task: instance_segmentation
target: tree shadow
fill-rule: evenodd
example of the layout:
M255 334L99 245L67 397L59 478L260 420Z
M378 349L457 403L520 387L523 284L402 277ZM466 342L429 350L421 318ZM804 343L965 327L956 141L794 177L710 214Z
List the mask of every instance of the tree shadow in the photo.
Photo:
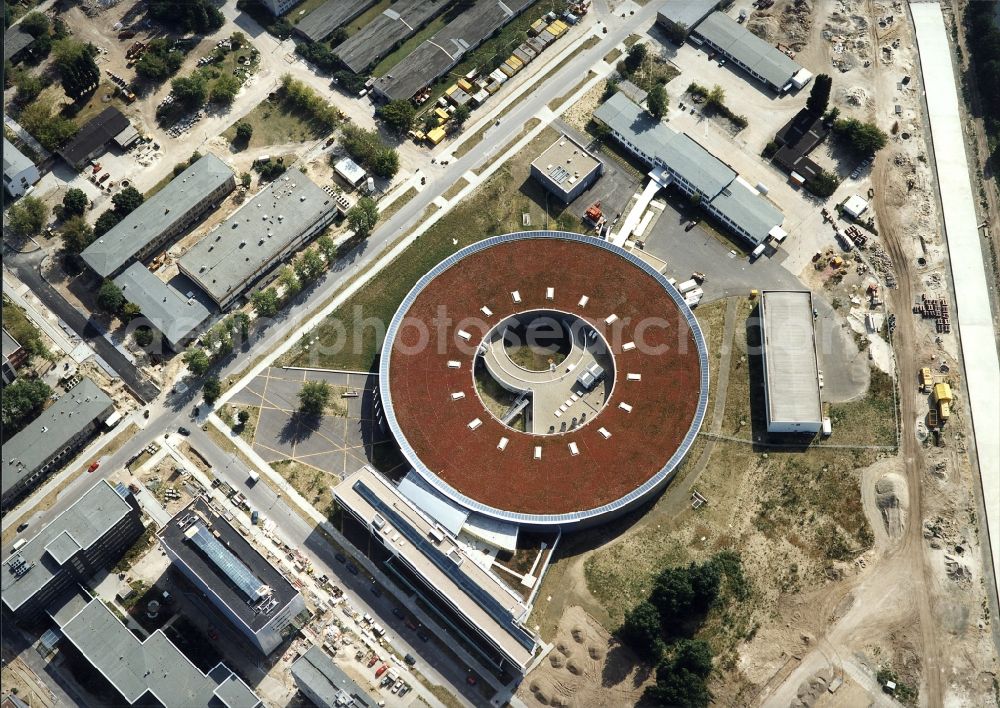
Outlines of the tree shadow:
M286 420L279 433L279 442L286 444L296 444L308 439L314 433L318 431L322 420L322 416L317 416L304 413L300 411L294 411Z
M637 688L647 681L655 669L647 663L640 660L634 652L617 638L612 638L605 659L601 677L602 685L606 688L612 688L619 685L632 674L632 689Z

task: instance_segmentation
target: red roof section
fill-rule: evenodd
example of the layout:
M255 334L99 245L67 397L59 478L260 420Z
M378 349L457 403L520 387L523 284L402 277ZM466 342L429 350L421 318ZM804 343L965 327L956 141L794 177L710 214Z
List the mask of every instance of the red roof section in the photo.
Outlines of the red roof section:
M469 255L438 276L417 295L393 343L389 380L391 400L400 429L423 463L457 492L499 510L529 514L561 514L597 508L627 495L661 470L677 449L693 422L700 394L700 363L694 335L675 302L656 279L616 253L580 242L555 239L527 239L502 243ZM491 328L513 313L545 309L567 311L586 320L603 334L613 353L616 371L613 391L604 409L579 429L556 435L529 435L504 426L486 410L476 392L473 378L474 350ZM505 451L496 449L501 436L510 439ZM472 334L470 343L457 336L460 329ZM546 300L546 288L555 288L555 300ZM568 443L576 442L580 455L572 456ZM483 423L473 431L467 426L477 417ZM542 446L542 459L533 459L535 446ZM448 368L450 359L462 362L459 369ZM629 373L641 374L641 381L626 380ZM452 400L451 393L465 391L465 398ZM510 292L518 290L522 301L515 303ZM619 319L609 326L604 319L613 314ZM488 318L480 311L484 305L493 312ZM629 413L618 406L623 402L633 406ZM582 295L590 298L583 308L578 305ZM636 347L627 351L622 346L634 340ZM603 438L601 427L612 434Z

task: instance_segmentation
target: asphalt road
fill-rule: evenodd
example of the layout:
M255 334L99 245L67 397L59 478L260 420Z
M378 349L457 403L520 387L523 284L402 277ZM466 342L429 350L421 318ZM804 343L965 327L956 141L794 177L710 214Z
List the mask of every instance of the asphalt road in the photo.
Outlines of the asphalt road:
M40 273L40 268L46 253L41 249L30 253L18 253L8 249L5 259L5 265L12 270L51 311L65 322L80 338L88 343L97 353L122 379L135 396L145 402L152 400L159 394L159 389L109 341L103 335L87 318L50 285Z

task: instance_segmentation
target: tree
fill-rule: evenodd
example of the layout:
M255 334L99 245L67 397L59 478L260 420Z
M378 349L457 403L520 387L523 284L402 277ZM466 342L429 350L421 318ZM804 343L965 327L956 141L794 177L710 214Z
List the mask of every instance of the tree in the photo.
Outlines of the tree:
M329 235L325 234L317 240L317 246L328 264L332 264L337 258L338 247Z
M836 175L826 170L822 170L804 183L804 187L810 192L818 197L825 198L832 196L835 192L839 185L839 181Z
M139 327L134 331L133 335L136 345L142 348L148 347L152 344L154 337L153 330L149 327Z
M212 406L222 393L221 382L217 377L211 376L206 379L203 386L203 395L205 402Z
M95 61L94 57L97 51L93 45L66 38L54 43L55 64L60 74L62 86L67 95L75 101L92 92L98 85L100 81L100 70Z
M20 23L20 28L35 38L48 34L51 26L49 18L41 12L33 11L24 16Z
M717 596L721 580L721 570L715 562L710 561L700 565L692 563L685 567L667 567L656 577L649 601L659 610L661 625L672 632L676 632L678 626L690 621L693 615L704 614Z
M264 290L254 292L251 297L252 306L259 317L272 317L277 314L280 308L280 302L275 288L271 287Z
M639 69L646 58L648 54L648 49L646 45L642 43L637 43L629 48L624 63L628 73L632 73Z
M66 253L73 254L79 254L95 240L94 231L81 216L74 216L63 223L61 231L63 249Z
M73 121L58 114L53 115L54 105L53 98L43 98L26 105L19 116L19 123L49 151L55 151L78 132L78 127Z
M240 80L231 75L223 75L215 81L210 94L210 100L214 103L226 106L231 105L242 86Z
M8 227L15 234L22 237L34 236L40 233L48 218L48 207L39 199L32 196L25 196L8 209Z
M389 102L379 107L374 114L393 132L400 135L404 134L411 128L415 118L415 109L410 101L405 99L396 99Z
M684 708L702 708L709 705L711 695L707 688L706 681L711 670L712 662L711 650L705 642L700 640L682 640L677 643L672 657L664 661L657 669L655 684L647 689L644 698L657 705L666 705Z
M299 412L309 417L318 417L322 415L331 397L331 389L328 383L324 381L307 381L302 386L298 394L299 404Z
M399 158L396 149L385 147L375 153L369 165L370 169L378 176L387 179L394 177L398 170L399 164Z
M93 230L94 237L100 237L109 231L121 221L121 217L113 210L107 210L96 220Z
M144 200L144 195L130 185L112 197L115 213L122 219L140 206Z
M160 82L177 72L183 61L183 54L174 48L173 42L165 38L159 38L150 41L136 65L137 75L152 81Z
M249 172L245 172L241 174L240 179L241 184L243 187L248 189L251 185L252 181L252 177Z
M123 320L130 321L141 314L141 309L139 305L135 303L126 301L121 309L121 316Z
M706 97L706 105L715 108L723 108L725 105L725 91L721 86L716 84L708 93Z
M662 632L659 613L656 606L645 600L628 613L618 633L622 640L630 646L640 657L653 663L657 662L662 655L665 646L661 636Z
M647 107L650 114L658 120L662 119L666 113L668 105L668 97L662 84L655 84L648 93L647 98Z
M826 74L820 74L815 77L811 91L806 104L806 110L810 113L817 116L822 114L826 111L829 101L832 85L832 78Z
M457 107L452 117L455 125L459 127L463 126L470 116L471 114L471 110L467 103Z
M241 409L237 415L237 418L241 427L246 425L250 418L250 413L245 409Z
M302 289L302 284L292 266L286 266L281 272L278 277L278 283L285 287L285 294L289 297L298 293Z
M235 31L230 37L230 42L233 50L238 50L246 44L246 36L243 32L239 31Z
M888 144L888 135L872 123L864 123L856 119L837 119L833 125L834 133L855 153L865 156L871 156Z
M235 130L235 136L237 141L244 144L248 144L253 134L253 126L249 123L245 121L241 121L237 123Z
M63 213L63 218L68 219L74 217L82 216L85 212L89 202L85 192L78 188L70 188L64 196L62 201Z
M183 106L189 109L200 107L205 103L207 96L207 83L203 75L197 73L187 77L174 78L171 83L172 92L176 101Z
M183 354L183 361L194 376L199 377L207 372L211 365L211 361L207 353L201 348L196 346L192 346Z
M9 437L19 431L32 419L52 393L51 388L39 379L19 378L2 389L2 419L5 436Z
M16 101L21 105L25 105L36 98L45 87L45 83L40 76L25 70L18 72L14 79L14 84L17 90L16 97Z
M103 311L110 314L114 314L120 311L126 302L126 301L120 288L111 279L105 279L99 289L97 296L97 305Z
M248 314L242 311L238 311L232 315L231 321L234 331L238 331L244 340L249 336L250 330L250 318Z
M207 0L150 0L147 4L149 13L154 18L170 26L182 31L181 33L209 34L223 26L224 19L220 11Z
M313 281L323 273L325 265L324 260L316 250L309 249L303 252L299 258L294 262L294 270L299 279L303 283L309 283Z
M379 211L376 202L369 197L363 197L358 200L357 204L348 211L346 216L350 227L359 238L365 238L372 232L379 218Z

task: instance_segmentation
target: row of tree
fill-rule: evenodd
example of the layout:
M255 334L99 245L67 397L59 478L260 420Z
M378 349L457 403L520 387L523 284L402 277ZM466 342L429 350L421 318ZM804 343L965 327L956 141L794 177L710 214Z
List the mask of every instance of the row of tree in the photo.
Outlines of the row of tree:
M379 177L390 179L397 173L399 166L399 158L396 150L383 142L377 130L366 130L353 124L348 124L343 127L340 140L342 146L354 160Z
M1000 61L1000 29L996 15L995 3L987 2L968 2L965 7L966 38L971 55L971 68L979 88L979 92L986 129L994 141L1000 141Z
M343 121L343 114L335 107L323 99L319 94L306 84L286 74L282 76L280 89L282 100L293 110L303 115L324 130L332 130Z

